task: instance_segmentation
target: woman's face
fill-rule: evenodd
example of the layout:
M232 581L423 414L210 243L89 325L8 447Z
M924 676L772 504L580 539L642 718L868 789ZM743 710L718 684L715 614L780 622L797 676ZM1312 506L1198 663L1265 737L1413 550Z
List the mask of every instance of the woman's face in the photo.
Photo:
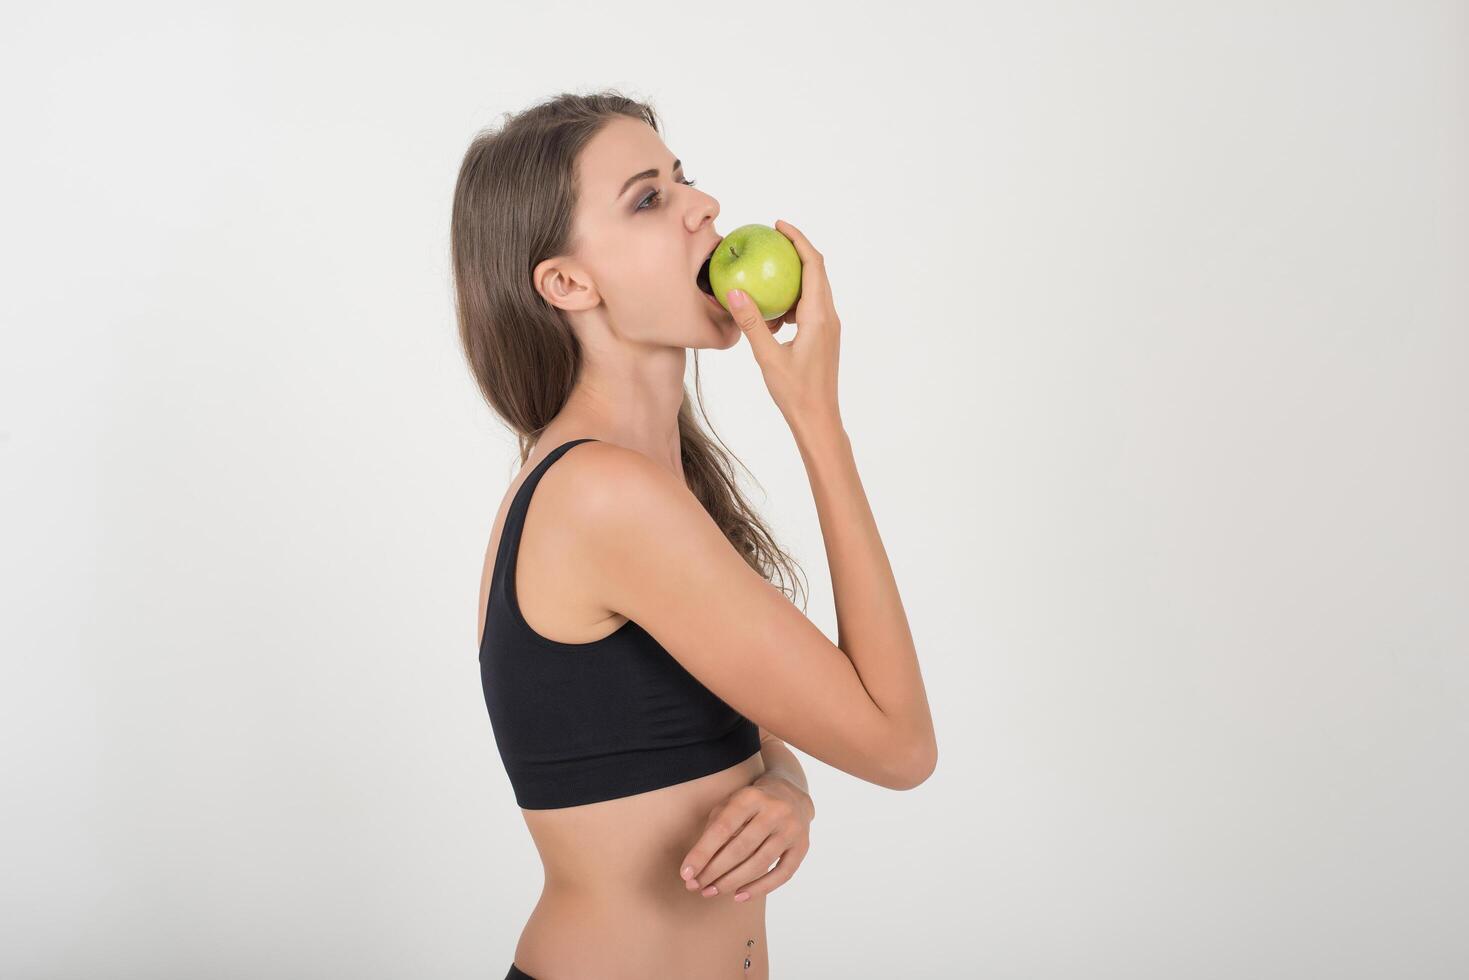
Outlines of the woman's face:
M539 263L534 273L537 288L546 299L566 311L575 324L602 324L620 341L653 346L726 349L737 344L741 330L727 311L715 304L695 283L700 266L721 239L713 226L720 209L717 199L685 183L695 177L684 172L655 130L641 120L619 116L609 120L584 148L579 161L579 197L574 223L575 252Z

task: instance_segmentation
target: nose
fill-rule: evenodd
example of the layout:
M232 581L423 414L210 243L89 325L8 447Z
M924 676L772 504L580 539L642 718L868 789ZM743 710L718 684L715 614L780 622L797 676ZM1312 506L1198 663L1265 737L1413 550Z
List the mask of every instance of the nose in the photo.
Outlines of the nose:
M718 201L710 194L701 194L702 200L697 201L691 211L693 218L692 230L698 230L707 218L711 223L720 214L720 207Z

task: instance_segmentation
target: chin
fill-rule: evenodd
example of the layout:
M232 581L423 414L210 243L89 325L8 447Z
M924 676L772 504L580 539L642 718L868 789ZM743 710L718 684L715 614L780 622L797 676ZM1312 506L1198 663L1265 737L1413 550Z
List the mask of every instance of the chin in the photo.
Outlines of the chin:
M742 331L738 324L731 318L719 318L711 315L710 319L713 329L713 341L704 346L718 350L726 350L738 345Z
M690 346L705 349L727 350L738 345L742 330L730 314L721 315L710 308L707 302L702 298L704 294L700 293L700 305L706 319L713 326L714 338L711 342L696 343Z
M740 337L740 328L732 323L729 327L715 326L712 336L706 334L685 346L690 350L703 349L728 350L738 345Z
M731 320L727 326L721 326L720 330L722 334L726 335L726 341L716 346L716 349L725 350L735 347L739 344L742 331L738 325Z

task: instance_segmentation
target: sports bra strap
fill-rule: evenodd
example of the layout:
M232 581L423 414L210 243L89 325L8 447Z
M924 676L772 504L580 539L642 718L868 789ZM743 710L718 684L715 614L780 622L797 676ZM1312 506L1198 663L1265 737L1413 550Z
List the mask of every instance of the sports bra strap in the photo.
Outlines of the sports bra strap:
M583 442L597 441L589 436L567 441L549 452L526 477L511 503L501 535L492 583L505 576L514 576L521 534L531 495L546 470L570 448Z

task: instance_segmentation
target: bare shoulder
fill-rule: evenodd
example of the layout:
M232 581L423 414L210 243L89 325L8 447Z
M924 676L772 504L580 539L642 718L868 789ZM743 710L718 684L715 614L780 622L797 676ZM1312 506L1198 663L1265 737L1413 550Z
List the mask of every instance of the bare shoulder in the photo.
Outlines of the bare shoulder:
M535 492L539 511L553 513L569 539L574 536L581 542L588 541L587 532L608 529L618 521L635 515L648 516L664 513L671 502L681 498L702 510L696 498L678 478L640 452L599 440L574 445L543 473Z
M557 468L562 470L546 491L567 535L577 538L576 553L594 563L603 558L603 569L632 566L639 553L645 559L652 553L642 547L652 538L683 542L704 560L743 562L693 492L676 475L638 451L596 440L573 447L543 476L543 483Z

